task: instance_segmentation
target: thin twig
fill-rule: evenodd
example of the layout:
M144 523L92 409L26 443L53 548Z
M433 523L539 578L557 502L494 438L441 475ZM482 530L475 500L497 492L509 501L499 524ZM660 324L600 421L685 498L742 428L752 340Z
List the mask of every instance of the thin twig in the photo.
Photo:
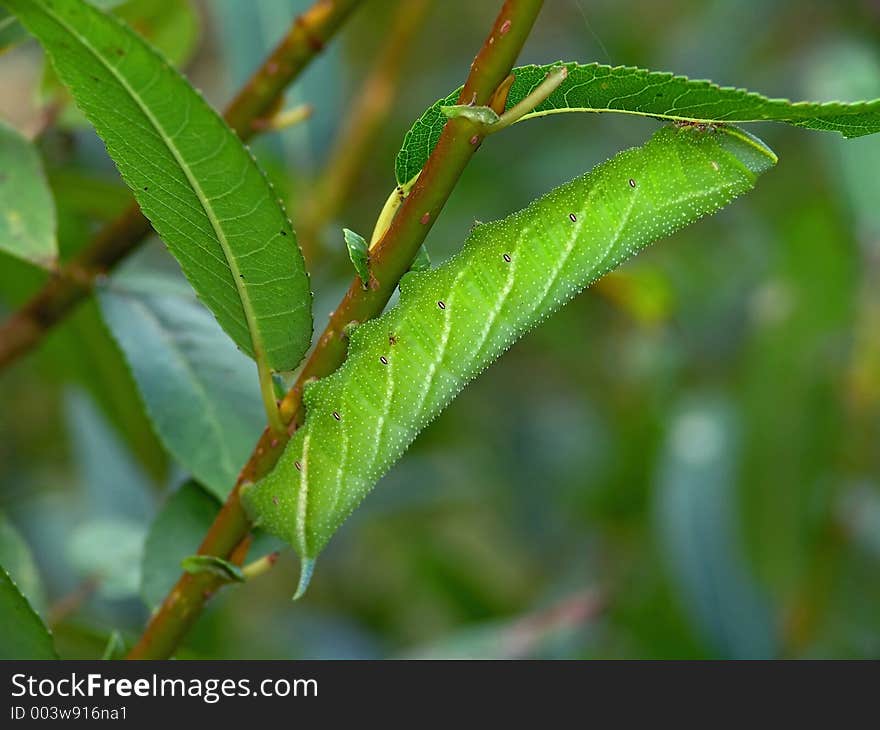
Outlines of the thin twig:
M406 271L478 145L473 124L465 119L454 119L447 123L416 184L387 231L375 248L375 259L370 262L376 285L365 291L356 277L281 407L282 416L293 430L301 420L301 397L304 384L311 379L328 375L338 367L345 357L347 327L353 321L362 321L377 316L383 309L400 278ZM543 5L543 0L506 0L503 5L487 38L472 65L460 99L487 104L508 75ZM140 639L127 656L131 659L167 658L175 652L180 642L198 617L206 600L220 585L215 577L202 573L182 575L151 619ZM266 430L199 548L199 553L243 559L242 541L248 539L250 525L240 501L240 485L259 479L274 467L286 441L273 436Z
M257 366L260 389L269 429L274 435L279 436L283 435L285 431L285 427L281 420L279 410L279 405L276 396L272 373L262 353L258 353L256 360Z
M66 316L89 295L98 276L105 274L139 246L153 228L133 201L131 206L117 219L103 228L86 248L51 276L42 289L19 310L0 326L0 370L35 347L52 327ZM223 117L244 141L267 127L265 119L273 117L278 108L286 88L308 66L361 0L316 0L314 4L295 20L288 32L229 105Z

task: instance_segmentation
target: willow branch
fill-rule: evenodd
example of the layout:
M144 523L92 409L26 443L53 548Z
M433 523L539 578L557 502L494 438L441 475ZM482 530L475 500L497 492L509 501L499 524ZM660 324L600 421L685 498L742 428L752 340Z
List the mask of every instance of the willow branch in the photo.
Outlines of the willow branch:
M108 272L142 243L153 228L133 201L129 208L118 218L103 228L86 248L54 273L37 294L0 326L0 370L35 347L52 327L66 316L91 292L96 278ZM287 86L299 76L362 0L317 0L314 4L294 21L286 35L237 94L224 113L227 122L244 141L268 127L267 121L277 110Z
M401 277L406 271L482 138L473 123L465 119L453 119L448 121L418 180L388 230L375 247L371 265L374 281L370 289L364 291L359 278L355 278L295 383L282 402L281 415L292 432L302 420L302 390L307 381L331 374L342 362L346 352L346 326L353 321L364 321L380 314ZM507 77L543 5L543 0L506 0L472 66L460 98L464 103L487 104ZM221 584L217 578L205 573L193 574L184 573L149 622L141 638L128 655L130 659L166 658L172 655L212 594ZM224 557L240 564L247 551L250 525L240 501L240 485L260 479L274 467L287 439L274 437L266 430L199 548L199 553Z

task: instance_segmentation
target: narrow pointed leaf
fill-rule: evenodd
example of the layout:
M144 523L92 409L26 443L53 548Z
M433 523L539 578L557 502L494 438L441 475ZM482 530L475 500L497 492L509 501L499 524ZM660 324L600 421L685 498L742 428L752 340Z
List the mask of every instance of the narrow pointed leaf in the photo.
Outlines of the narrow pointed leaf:
M0 660L57 659L51 636L40 618L20 591L4 568L0 565L0 624L3 628L0 632Z
M54 202L43 171L39 155L32 143L12 128L0 122L0 250L45 268L51 268L57 257L56 219Z
M721 659L768 659L776 655L774 620L769 604L750 573L738 536L740 526L736 502L737 428L735 412L725 401L698 395L687 401L670 419L670 433L662 451L657 479L655 509L660 548L683 606L695 625Z
M350 259L356 272L365 288L369 285L370 274L369 273L369 256L367 243L363 237L350 229L344 228L343 230L344 238Z
M183 467L221 499L225 498L265 424L265 417L252 363L234 347L205 308L198 302L185 282L137 265L134 261L98 287L98 297L103 317L129 364L156 432L165 447Z
M311 331L311 298L308 279L292 227L263 173L237 137L182 76L136 34L115 18L79 0L1 0L45 46L60 77L103 140L143 210L178 261L196 291L239 347L251 356L265 360L275 371L295 368L310 343Z
M791 102L785 99L771 99L744 89L721 87L706 80L692 80L682 76L630 67L614 67L598 64L565 63L568 73L567 78L547 99L518 121L551 114L570 112L617 112L671 120L710 123L738 123L764 121L777 121L817 130L836 131L848 138L880 132L880 100L840 103ZM460 88L427 109L407 133L396 161L396 174L399 185L408 182L420 171L436 143L447 120L444 108L455 105L460 92ZM514 69L515 80L510 90L506 105L507 110L517 104L545 79L548 72L560 65L529 65Z
M0 511L0 565L3 565L22 593L39 613L45 608L46 602L45 591L40 574L30 548L26 541L6 516Z
M348 358L337 372L308 386L304 395L307 418L287 445L273 473L243 490L243 502L258 525L295 546L306 570L336 530L420 432L472 380L515 341L592 282L652 242L719 209L752 188L758 176L773 165L777 157L758 140L730 126L716 131L672 127L661 128L645 146L625 151L586 174L554 190L506 219L475 227L460 253L433 270L403 277L399 303L379 318L360 325L351 335Z

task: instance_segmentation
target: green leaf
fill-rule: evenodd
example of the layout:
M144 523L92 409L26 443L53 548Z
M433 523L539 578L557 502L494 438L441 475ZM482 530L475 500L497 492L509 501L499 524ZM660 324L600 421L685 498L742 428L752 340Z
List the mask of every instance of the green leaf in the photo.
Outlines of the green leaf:
M220 507L219 500L195 482L188 482L169 497L151 525L146 541L141 572L141 596L149 609L156 607L175 583L181 571L181 560L196 551L204 535L212 523Z
M559 187L505 220L478 226L472 231L460 253L428 272L407 274L402 280L400 302L377 319L362 324L352 332L347 360L337 372L308 386L304 394L307 418L289 442L272 474L242 490L243 501L256 524L293 545L307 567L373 486L431 420L473 379L514 342L585 287L651 243L724 206L753 187L758 176L775 164L776 156L759 141L734 127L713 130L668 126L658 131L646 145L620 153L588 174Z
M723 659L771 659L776 653L774 621L767 602L749 573L739 539L739 521L736 500L736 465L738 461L734 414L727 405L710 398L701 397L693 399L680 408L671 420L669 437L662 453L658 481L656 516L662 550L687 611L700 631Z
M363 237L350 229L344 228L343 230L344 238L350 259L354 267L357 274L361 280L365 289L368 286L370 278L369 267L369 256L367 243Z
M4 628L0 633L0 660L57 659L51 636L40 618L20 591L4 568L0 565L0 624Z
M24 539L4 514L0 511L0 565L4 566L22 593L36 610L40 611L46 606L45 592L39 572L30 549Z
M241 568L226 560L217 556L195 554L184 558L181 562L181 566L184 571L193 574L207 572L228 582L245 582L245 578L242 573Z
M79 0L38 3L22 0L2 0L44 45L59 75L98 132L142 208L181 265L191 284L239 348L277 371L296 367L309 345L312 322L310 285L292 227L263 173L234 133L175 70L137 35L114 18Z
M44 268L52 268L57 259L56 220L54 201L46 180L39 155L31 142L7 125L0 121L0 250Z
M769 99L759 94L731 87L720 87L708 81L694 80L664 72L656 72L630 67L614 67L598 64L565 63L569 75L548 98L518 121L546 115L569 112L617 112L678 121L710 123L738 123L764 121L778 121L812 129L839 132L848 138L880 132L880 100L851 103L830 103L792 102L782 99ZM433 105L419 118L407 133L396 161L396 175L399 185L408 182L420 171L436 143L447 120L442 108L457 104L460 88ZM548 72L561 64L522 66L513 70L515 80L508 95L506 110L517 104L545 79Z
M105 321L128 361L157 434L169 452L202 483L221 499L226 497L265 424L265 417L252 364L225 336L210 313L200 304L184 282L131 262L121 272L98 285L98 298Z

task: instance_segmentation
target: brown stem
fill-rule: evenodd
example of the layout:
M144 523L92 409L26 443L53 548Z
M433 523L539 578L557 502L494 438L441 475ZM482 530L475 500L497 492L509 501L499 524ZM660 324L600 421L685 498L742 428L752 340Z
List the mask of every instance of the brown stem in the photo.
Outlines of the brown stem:
M376 286L365 291L356 278L335 312L293 387L282 401L281 415L292 431L302 420L301 395L305 383L333 372L344 360L346 349L344 329L352 321L364 321L380 314L401 276L405 273L466 165L478 147L480 140L473 123L460 118L449 121L424 167L419 180L375 250L371 264ZM543 0L505 0L488 37L474 61L460 98L461 103L487 104L509 73L543 5ZM167 658L173 654L182 639L197 618L205 602L220 585L219 580L207 573L190 574L184 573L150 620L141 638L128 655L129 659ZM249 534L250 525L240 501L240 485L260 478L274 467L286 440L273 437L266 430L199 549L199 553L229 558L234 550L236 558L243 560L246 548L239 547Z
M96 278L106 273L141 244L152 228L133 201L131 206L117 219L103 228L90 245L53 274L37 294L0 326L0 370L37 345L50 328L70 313L91 291ZM224 113L225 119L244 141L266 127L261 121L278 107L286 87L304 70L361 0L318 0L294 21L289 31L235 97Z
M430 0L409 0L399 5L381 53L361 86L358 96L346 111L345 119L322 175L315 183L311 194L296 219L297 238L307 260L313 258L318 238L322 230L337 214L344 204L371 149L372 143L390 111L407 54L430 5Z

